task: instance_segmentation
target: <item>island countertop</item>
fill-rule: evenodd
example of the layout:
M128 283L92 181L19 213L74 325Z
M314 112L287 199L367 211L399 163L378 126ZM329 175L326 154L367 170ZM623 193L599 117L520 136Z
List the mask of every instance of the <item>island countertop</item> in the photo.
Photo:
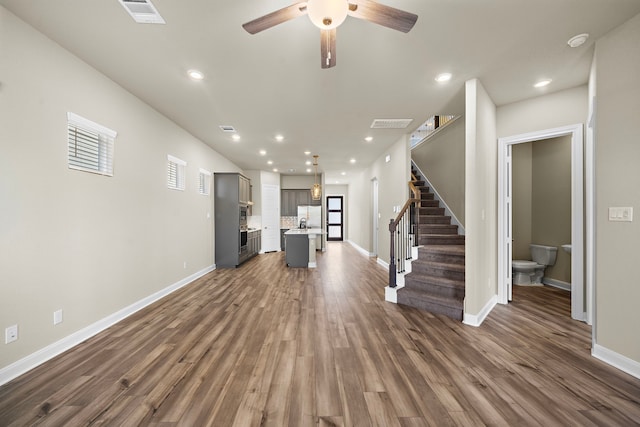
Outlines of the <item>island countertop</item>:
M285 231L285 235L302 235L300 234L307 235L314 235L325 234L325 233L322 229L318 228L309 228L307 229L291 229L286 232Z

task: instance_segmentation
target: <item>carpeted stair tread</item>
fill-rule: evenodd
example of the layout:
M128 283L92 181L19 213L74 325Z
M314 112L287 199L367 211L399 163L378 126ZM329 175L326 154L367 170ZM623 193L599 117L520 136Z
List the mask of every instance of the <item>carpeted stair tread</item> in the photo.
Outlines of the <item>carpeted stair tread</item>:
M460 300L429 295L422 292L404 288L398 290L398 303L431 312L437 314L442 314L458 320L462 320L463 312L463 302Z
M465 255L465 245L428 245L426 246L422 246L418 248L419 254L423 252L437 253L451 255Z
M429 276L417 274L417 275L413 272L405 275L405 287L411 289L419 289L426 293L429 293L429 288L433 286L437 287L448 288L462 292L462 296L464 296L465 286L465 282L461 280L452 279L444 277ZM434 291L433 293L439 293Z

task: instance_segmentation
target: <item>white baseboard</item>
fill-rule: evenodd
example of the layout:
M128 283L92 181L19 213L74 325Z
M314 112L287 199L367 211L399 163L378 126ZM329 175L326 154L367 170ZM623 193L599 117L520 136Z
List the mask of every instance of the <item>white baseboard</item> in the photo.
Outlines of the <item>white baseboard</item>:
M183 279L116 312L76 332L29 355L1 369L0 370L0 385L4 384L79 344L147 306L174 292L206 274L216 269L214 264Z
M468 325L477 327L481 325L484 320L496 305L498 298L495 294L485 305L477 315L473 315L469 314L465 311L463 317L463 323Z
M367 251L358 245L354 242L350 240L348 240L346 241L350 244L363 255L369 257L371 257L375 255Z
M640 379L640 362L636 361L618 353L597 344L595 344L591 351L592 356L639 379Z
M387 270L389 270L389 263L388 263L380 258L379 256L377 259L377 264L381 266Z
M571 284L566 282L550 278L544 277L543 276L542 283L546 285L558 288L563 290L570 291L571 291Z

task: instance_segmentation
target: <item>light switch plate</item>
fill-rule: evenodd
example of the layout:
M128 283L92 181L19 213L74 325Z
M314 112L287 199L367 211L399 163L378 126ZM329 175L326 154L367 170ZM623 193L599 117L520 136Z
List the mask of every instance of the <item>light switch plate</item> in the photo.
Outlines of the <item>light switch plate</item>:
M609 221L622 222L633 222L633 207L609 207L608 217Z
M62 310L58 310L53 313L53 324L56 325L62 323L63 319L63 312Z

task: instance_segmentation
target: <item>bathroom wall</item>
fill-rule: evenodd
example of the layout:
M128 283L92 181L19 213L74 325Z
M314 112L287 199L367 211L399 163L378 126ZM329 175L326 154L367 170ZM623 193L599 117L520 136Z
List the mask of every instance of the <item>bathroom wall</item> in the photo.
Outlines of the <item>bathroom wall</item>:
M532 143L525 143L512 145L512 186L513 190L512 203L512 228L513 246L512 258L519 260L527 260L531 259L529 245L531 244L532 216Z
M530 243L547 245L558 247L556 264L545 269L545 277L567 283L571 283L571 259L569 254L561 250L560 245L571 242L571 138L566 136L528 143L515 145L512 152L513 156L513 232L514 244L513 259L531 259L529 247Z
M532 230L531 234L533 243L558 247L556 263L545 270L545 277L569 283L571 282L571 256L560 248L562 244L571 243L571 136L532 142L532 210Z

